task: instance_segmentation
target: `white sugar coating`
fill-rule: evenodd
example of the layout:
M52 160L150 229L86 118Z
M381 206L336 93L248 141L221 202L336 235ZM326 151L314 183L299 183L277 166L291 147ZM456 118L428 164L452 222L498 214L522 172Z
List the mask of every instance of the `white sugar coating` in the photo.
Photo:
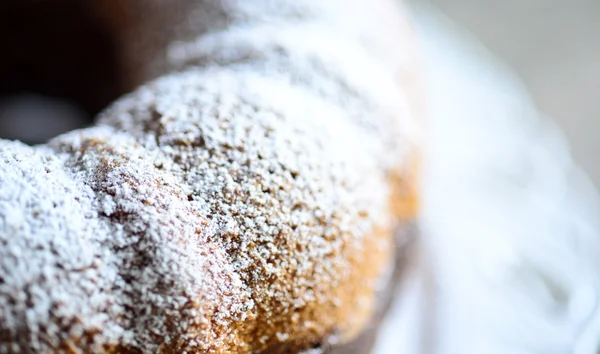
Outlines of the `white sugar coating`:
M418 139L412 109L393 69L374 48L386 41L370 43L368 20L353 25L336 12L344 5L338 1L273 2L225 1L221 3L198 3L186 26L202 8L220 6L231 23L229 28L185 41L177 41L163 51L171 69L181 71L154 80L118 101L99 116L97 127L68 133L36 148L0 139L0 352L83 349L88 351L195 352L257 351L281 342L357 333L369 318L378 277L391 262L392 231L397 221L391 211L390 173L405 167ZM368 11L367 1L356 0L348 3L350 11Z
M156 339L171 331L185 333L188 327L197 325L220 306L234 310L252 306L247 294L239 289L241 285L239 277L225 260L224 251L211 244L207 238L214 230L200 210L189 205L188 196L174 176L156 169L156 155L142 148L130 135L117 133L111 129L97 128L74 133L56 139L49 145L70 155L64 164L95 191L99 215L112 221L108 245L117 259L120 278L112 287L124 308L124 325L131 333L135 345L144 345L146 350L155 351L154 343L162 341ZM244 311L231 311L231 320L241 320Z
M402 91L389 69L352 40L346 38L343 32L337 32L322 24L309 24L284 27L273 25L241 26L213 34L206 35L191 43L174 42L169 49L169 61L175 69L197 65L210 65L227 66L233 69L285 80L290 84L303 89L321 98L344 108L347 119L355 120L365 129L374 131L377 136L384 139L388 149L398 149L388 156L402 156L410 146L410 142L418 138L416 121L409 119L411 115L406 95ZM397 144L399 138L406 144ZM369 67L369 70L356 70Z
M70 330L76 332L82 329L101 329L107 333L109 338L121 336L120 328L112 320L117 305L114 296L105 291L118 275L109 250L101 246L108 234L108 228L97 217L93 204L94 194L91 189L68 176L59 158L44 148L33 149L17 142L0 141L0 340L0 351L5 352L11 347L5 342L7 336L17 343L38 350L46 347L40 334L44 333L46 338L54 345L73 334L63 331L63 326L55 318L69 320L74 317L81 317L84 321L75 325Z

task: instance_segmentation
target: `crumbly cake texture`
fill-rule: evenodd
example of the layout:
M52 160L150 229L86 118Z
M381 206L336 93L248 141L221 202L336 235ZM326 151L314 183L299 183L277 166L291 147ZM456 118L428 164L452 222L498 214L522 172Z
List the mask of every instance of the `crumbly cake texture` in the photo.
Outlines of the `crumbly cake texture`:
M328 337L330 342L351 340L365 327L371 315L379 278L393 262L393 231L399 224L398 195L410 205L414 187L409 179L419 134L407 89L412 73L396 64L410 62L403 52L386 61L381 49L389 38L376 22L352 24L350 18L375 21L378 12L396 18L382 9L390 2L348 1L197 1L185 26L205 26L207 19L193 19L204 8L218 8L228 19L228 26L174 42L164 48L163 63L176 72L151 81L115 103L99 116L97 126L59 136L43 146L30 147L18 142L0 140L0 352L255 352L283 343L300 351Z

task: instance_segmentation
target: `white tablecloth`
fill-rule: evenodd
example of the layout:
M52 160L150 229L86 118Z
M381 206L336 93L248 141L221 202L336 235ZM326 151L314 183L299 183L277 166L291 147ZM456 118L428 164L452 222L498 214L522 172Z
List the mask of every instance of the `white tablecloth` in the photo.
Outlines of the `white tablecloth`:
M597 354L600 332L600 210L596 193L586 177L572 161L562 135L550 119L539 114L517 79L473 40L430 8L417 8L414 12L423 52L428 86L428 150L423 187L422 236L422 251L416 270L402 292L382 332L376 353L430 354L531 354Z

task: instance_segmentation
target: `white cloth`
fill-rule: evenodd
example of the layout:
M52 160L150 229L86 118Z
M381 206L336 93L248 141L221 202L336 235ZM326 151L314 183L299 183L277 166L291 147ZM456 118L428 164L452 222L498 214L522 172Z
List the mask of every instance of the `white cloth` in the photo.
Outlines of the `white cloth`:
M430 8L415 8L414 13L423 53L428 86L429 130L428 152L422 193L424 197L421 221L423 249L419 266L400 297L382 331L376 353L431 354L597 354L600 335L600 209L596 192L585 176L572 161L562 135L551 121L537 112L524 89L508 70L498 63L475 41Z

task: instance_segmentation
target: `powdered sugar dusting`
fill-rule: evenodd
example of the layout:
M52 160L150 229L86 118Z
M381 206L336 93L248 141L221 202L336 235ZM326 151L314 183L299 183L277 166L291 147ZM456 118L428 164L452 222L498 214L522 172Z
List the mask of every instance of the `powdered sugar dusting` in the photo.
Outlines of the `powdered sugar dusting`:
M112 305L117 303L115 297L104 291L116 277L116 269L109 253L101 245L108 235L106 227L98 219L92 204L93 192L83 184L74 182L66 173L59 158L44 149L34 149L15 142L0 141L0 232L0 311L0 350L29 347L36 352L72 337L81 337L84 331L105 331L108 337L118 337L122 334L120 329L113 321ZM64 323L80 317L79 323Z
M170 48L171 67L183 70L151 82L120 100L99 117L99 126L59 136L46 146L30 147L0 140L0 270L0 310L0 346L0 351L68 349L77 348L93 351L132 348L145 352L251 352L287 341L313 341L335 333L347 338L360 330L370 315L377 277L389 263L395 219L390 211L389 171L404 164L415 132L410 122L410 112L403 93L379 58L365 54L365 48L334 21L317 23L305 32L294 30L291 22L327 19L327 7L309 1L299 8L283 6L291 15L288 22L281 21L279 35L265 36L266 28L252 27L252 9L245 3L229 1L223 5L240 26L186 43L180 42ZM254 16L262 17L270 11L258 11Z
M277 313L295 311L318 301L330 301L329 284L342 280L347 260L339 250L345 247L360 247L361 237L376 228L390 228L386 175L376 156L383 155L383 144L348 122L343 110L304 91L290 86L286 80L272 80L251 71L216 69L188 72L161 79L115 105L99 122L126 130L145 143L146 148L163 152L161 168L179 179L179 184L188 186L190 203L210 220L211 228L216 231L207 237L227 253L229 261L240 275L246 287L251 290L253 302L259 305L252 313L255 317L270 318ZM267 331L257 324L251 331ZM264 344L277 340L266 335ZM279 101L271 100L277 94Z

